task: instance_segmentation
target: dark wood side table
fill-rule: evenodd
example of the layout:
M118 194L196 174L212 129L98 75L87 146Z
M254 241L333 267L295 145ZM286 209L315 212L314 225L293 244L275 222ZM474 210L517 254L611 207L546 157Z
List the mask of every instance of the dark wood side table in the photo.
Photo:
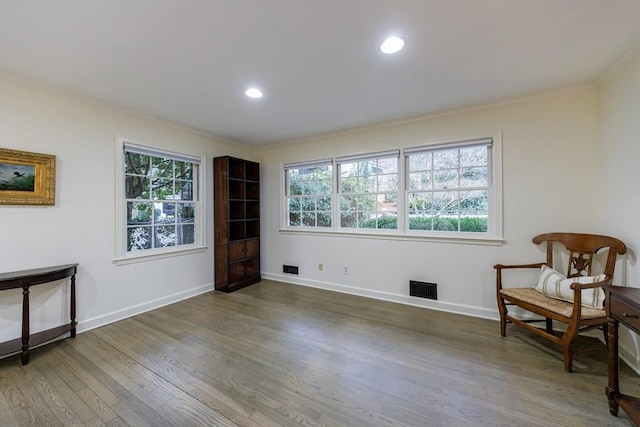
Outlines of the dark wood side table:
M22 351L21 358L22 366L29 363L29 349L58 337L68 332L72 338L76 335L76 289L75 279L78 263L26 270L0 274L0 291L4 290L22 288L23 298L22 323L22 331L21 338L14 339L0 344L0 355ZM70 304L70 323L33 334L30 334L29 321L29 290L32 286L67 278L71 277Z
M618 332L619 324L623 324L636 333L640 334L640 288L631 288L615 286L608 286L604 288L606 293L606 300L605 304L608 317L608 385L605 390L609 403L609 410L612 415L617 416L619 407L623 409L636 426L640 426L640 398L623 394L619 391L619 362L618 343L619 337Z

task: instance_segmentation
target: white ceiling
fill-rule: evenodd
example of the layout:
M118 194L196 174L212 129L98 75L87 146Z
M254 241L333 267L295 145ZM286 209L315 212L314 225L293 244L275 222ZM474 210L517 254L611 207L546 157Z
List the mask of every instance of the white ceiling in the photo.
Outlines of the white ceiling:
M329 132L593 81L640 38L640 0L67 0L0 0L0 71L41 81L230 140L259 145L306 137ZM405 49L395 56L382 55L377 47L388 34L400 35L406 42ZM252 101L242 93L251 84L260 85L266 96Z

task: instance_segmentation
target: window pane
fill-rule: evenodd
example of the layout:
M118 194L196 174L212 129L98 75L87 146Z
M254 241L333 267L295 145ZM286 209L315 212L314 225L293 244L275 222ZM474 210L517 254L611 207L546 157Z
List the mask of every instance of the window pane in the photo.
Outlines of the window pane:
M178 206L178 210L177 221L181 223L189 223L195 221L195 203L180 203L176 206Z
M151 224L152 217L153 207L152 203L146 202L127 202L127 225L147 224Z
M132 199L149 199L150 191L150 181L149 177L128 175L125 178L125 198Z
M397 191L398 187L398 175L397 174L393 175L382 175L378 177L378 191L382 192Z
M169 178L173 179L174 175L173 174L173 168L174 162L171 160L159 157L153 157L152 162L153 165L152 170L152 176L157 177Z
M487 216L488 212L488 195L486 189L481 191L475 191L461 192L461 197L460 208L461 212L467 215L478 216Z
M434 216L443 216L445 217L456 216L459 209L459 201L458 192L435 192L433 196L433 204Z
M374 172L382 174L397 174L398 170L398 164L397 157L393 157L383 158L377 160L377 169L374 169Z
M177 245L187 244L191 244L195 243L195 228L194 224L184 224L182 225L178 225L177 230L178 230L177 241Z
M149 249L151 248L151 227L127 227L127 251L135 251Z
M475 147L460 148L460 167L478 166L482 166L487 165L488 159L488 150L486 146L479 146Z
M289 220L288 224L291 226L300 226L301 224L301 214L298 212L290 212L289 215Z
M168 198L168 196L173 196L173 180L163 179L154 179L152 182L152 199L157 200L164 200Z
M409 155L409 172L430 170L433 169L432 164L432 153L420 153L422 154Z
M320 227L331 227L331 223L332 213L329 211L324 211L322 212L318 212L317 219L317 226Z
M165 225L161 226L154 227L154 231L155 247L162 247L175 246L177 242L176 235L176 229L175 225Z
M432 208L432 203L431 199L432 197L432 193L409 193L409 211L410 215L424 214L426 212L430 212Z
M357 196L341 196L340 199L340 210L343 211L355 211L357 208Z
M180 200L193 200L193 181L176 181L176 186L175 190L174 198Z
M465 168L460 170L461 176L460 183L460 187L486 187L488 183L487 167L475 167L473 168Z
M301 209L301 198L297 198L291 197L288 200L289 211L300 211Z
M148 175L150 170L150 157L146 155L125 151L125 173L128 174L144 175Z
M458 149L452 149L450 150L441 150L433 152L433 169L443 169L458 168Z
M293 196L294 195L302 195L302 180L299 175L297 170L289 170L288 173L288 194Z
M303 226L307 226L314 227L316 224L316 217L315 212L303 212L302 215L302 224Z
M316 197L303 197L302 199L301 197L302 209L304 211L313 211L316 209L315 198Z
M351 212L341 212L340 219L340 226L344 228L356 228L357 226L357 217L355 213Z
M374 211L376 206L376 199L374 195L362 195L356 196L357 204L357 210L362 211Z
M409 190L418 190L431 189L432 187L431 171L425 171L421 172L413 172L409 174Z
M329 211L331 208L331 197L327 196L323 197L319 197L317 200L317 209L320 210Z
M176 161L174 162L175 174L175 178L178 179L189 180L193 180L193 164L190 162Z
M383 215L378 218L378 221L377 228L382 229L397 229L397 216Z
M458 188L458 173L456 169L446 169L444 170L434 170L434 188L439 189Z
M175 212L176 208L175 203L154 203L154 223L171 223L175 222Z

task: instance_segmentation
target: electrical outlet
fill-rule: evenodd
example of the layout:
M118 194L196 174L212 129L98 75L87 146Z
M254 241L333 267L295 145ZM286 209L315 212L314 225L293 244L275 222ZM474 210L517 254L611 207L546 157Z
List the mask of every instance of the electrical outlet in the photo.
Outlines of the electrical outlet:
M318 271L323 271L323 263L318 263Z
M344 265L343 273L344 275L348 275L349 273L349 269L348 265Z

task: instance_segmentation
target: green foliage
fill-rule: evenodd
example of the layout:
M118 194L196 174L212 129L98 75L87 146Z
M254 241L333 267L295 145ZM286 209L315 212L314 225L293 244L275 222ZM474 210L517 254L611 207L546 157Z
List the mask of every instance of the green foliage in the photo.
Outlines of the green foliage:
M488 223L486 217L465 217L461 218L460 225L460 231L469 232L488 232Z
M12 179L9 183L3 183L1 188L5 190L22 191L31 191L31 192L35 190L35 175L26 175L21 177Z
M410 230L424 230L447 231L458 231L458 218L433 218L433 227L432 224L432 218L428 217L409 218ZM487 218L477 217L464 217L460 219L460 231L465 232L487 232L488 228L487 222Z
M376 217L359 223L359 228L378 229L397 229L397 218L392 216L384 215L380 217L376 221Z
M135 216L131 219L130 223L148 223L150 222L153 210L151 204L143 203L137 203L133 212L135 212Z

